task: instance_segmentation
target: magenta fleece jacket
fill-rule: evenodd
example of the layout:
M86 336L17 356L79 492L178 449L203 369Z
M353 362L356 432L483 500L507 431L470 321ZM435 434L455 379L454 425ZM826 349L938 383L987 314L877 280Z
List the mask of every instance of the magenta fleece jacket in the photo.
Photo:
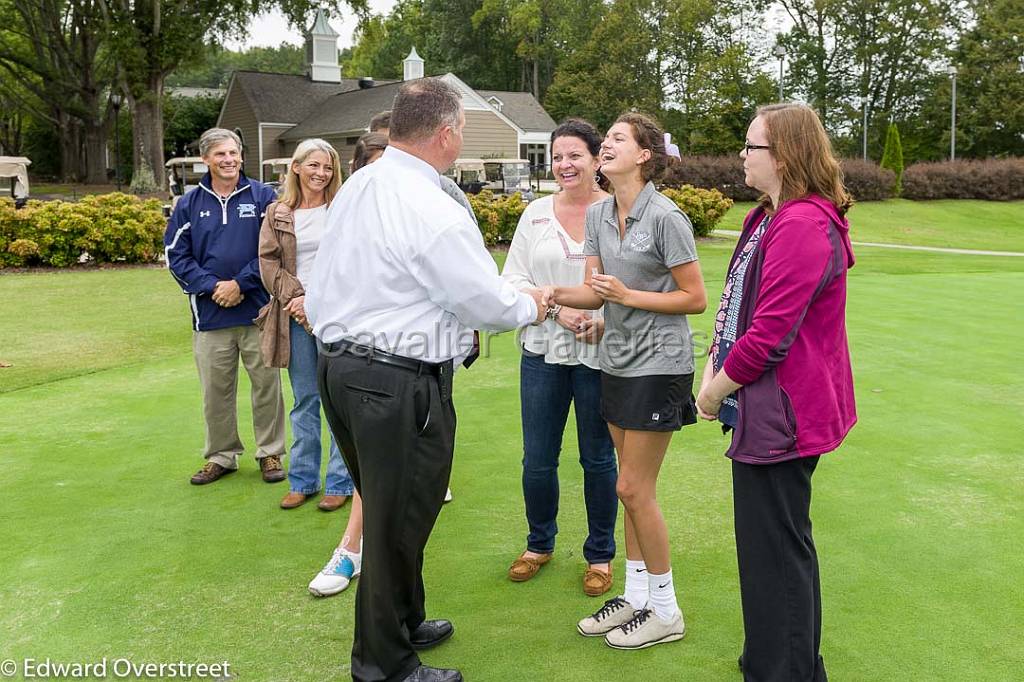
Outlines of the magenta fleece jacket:
M746 463L763 464L825 453L837 448L856 421L853 381L845 324L847 270L855 264L847 222L829 200L813 195L782 204L762 237L755 258L748 267L740 310L738 336L724 363L724 372L743 386L738 392L739 418L727 456ZM734 259L764 215L760 206L747 215Z

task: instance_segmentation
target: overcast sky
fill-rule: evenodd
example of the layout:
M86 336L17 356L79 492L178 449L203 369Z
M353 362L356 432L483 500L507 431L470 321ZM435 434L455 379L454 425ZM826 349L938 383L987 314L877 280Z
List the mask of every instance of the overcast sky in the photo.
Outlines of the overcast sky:
M232 49L242 49L255 46L277 46L283 43L298 45L304 45L304 31L289 30L287 20L277 11L257 16L250 25L250 38L245 41L227 41L226 46ZM352 34L357 25L354 13L347 9L339 16L332 16L328 22L341 34L339 40L339 50L352 46ZM397 0L369 0L368 5L374 14L388 14Z

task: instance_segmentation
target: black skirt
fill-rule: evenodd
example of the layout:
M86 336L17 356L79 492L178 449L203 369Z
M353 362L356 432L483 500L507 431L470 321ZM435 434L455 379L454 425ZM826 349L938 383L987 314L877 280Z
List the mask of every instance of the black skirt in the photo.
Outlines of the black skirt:
M694 374L674 375L657 375L634 377L620 377L601 372L602 392L601 414L607 422L622 429L646 431L674 431L697 422L697 413L692 392Z

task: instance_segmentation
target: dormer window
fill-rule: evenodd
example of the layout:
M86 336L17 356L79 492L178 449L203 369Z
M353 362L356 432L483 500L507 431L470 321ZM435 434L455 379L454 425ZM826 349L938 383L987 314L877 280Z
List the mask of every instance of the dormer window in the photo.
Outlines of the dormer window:
M503 106L503 102L497 97L493 95L487 98L487 102L492 106L499 112L501 112Z

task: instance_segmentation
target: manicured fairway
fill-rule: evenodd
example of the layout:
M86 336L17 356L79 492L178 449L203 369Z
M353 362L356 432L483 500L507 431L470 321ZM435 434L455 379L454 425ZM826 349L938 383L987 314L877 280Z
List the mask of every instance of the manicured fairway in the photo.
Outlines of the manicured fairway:
M952 201L945 200L920 202L896 199L880 202L867 202L856 205L851 214L851 235L855 241L953 248L1024 252L1024 202ZM719 226L723 229L739 230L744 216L754 204L738 203L733 207Z
M137 662L228 661L237 680L278 682L346 679L352 632L354 590L323 601L309 596L305 585L328 557L348 513L323 514L310 505L287 513L275 507L286 488L262 483L252 459L244 459L241 471L211 486L193 488L187 479L201 463L202 422L185 298L160 268L0 276L0 360L15 364L0 371L0 520L0 658L81 661L125 657ZM1019 359L1024 303L1024 259L964 257L863 248L850 279L849 322L861 421L841 450L826 457L815 476L814 516L824 595L824 655L834 680L1019 680L1024 616L1024 463L1021 451L1024 396ZM490 357L458 375L459 432L452 486L456 500L444 508L427 552L425 571L430 616L453 618L457 635L423 659L432 665L459 666L470 681L735 680L742 635L731 519L731 484L724 439L712 424L686 428L673 442L658 491L671 533L676 584L689 631L685 641L638 652L617 652L575 633L574 621L600 605L580 590L585 522L575 442L565 440L559 542L555 559L530 583L512 584L503 575L523 544L517 354L512 334L493 338ZM711 300L717 302L730 241L699 243ZM950 245L998 248L978 227L974 244L949 237ZM244 440L252 447L247 396L239 400ZM709 330L715 304L692 324L699 334ZM622 553L615 562L616 589L622 589ZM1011 207L1019 227L1024 206Z

